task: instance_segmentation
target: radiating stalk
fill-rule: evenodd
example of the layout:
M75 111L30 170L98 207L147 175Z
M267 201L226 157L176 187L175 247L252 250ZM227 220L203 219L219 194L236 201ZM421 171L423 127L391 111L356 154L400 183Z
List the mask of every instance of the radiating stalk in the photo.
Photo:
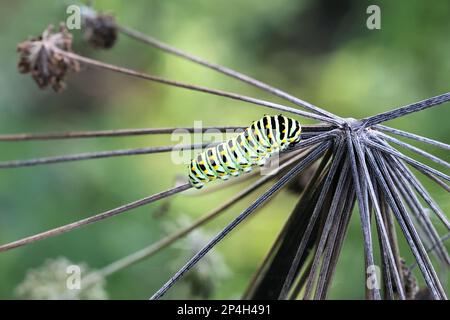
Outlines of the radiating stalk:
M211 63L201 58L180 50L152 37L151 37L140 32L124 26L119 25L118 27L119 31L130 37L169 53L188 60L203 66L239 80L249 84L286 100L313 112L327 117L342 121L339 117L325 110L313 105L310 103L293 96L281 90L243 74L229 68L221 66L217 64Z
M450 182L450 176L447 175L418 161L407 156L401 153L397 150L391 146L387 145L383 145L374 142L370 140L366 139L364 142L370 146L392 155L405 161L413 166L418 170L422 172L425 171L435 175L444 179Z
M330 148L322 158L318 167L314 175L305 189L270 249L254 276L243 299L268 300L278 299L283 283L277 279L285 279L287 275L300 243L302 239L296 235L304 234L320 193L324 185L325 178L329 170L331 157L337 148L336 143ZM319 230L314 230L312 236L309 237L306 251L314 245L314 239ZM306 258L300 258L300 265L306 262Z
M389 127L382 125L375 125L374 127L379 130L387 132L401 136L421 142L425 143L441 148L448 150L450 150L450 145L425 137L415 134L397 129Z
M253 104L268 107L280 111L287 112L308 118L322 121L328 123L339 125L341 122L332 118L326 117L283 105L262 100L234 93L209 88L171 80L122 67L106 63L82 56L74 53L61 50L55 47L54 49L57 53L70 59L73 59L82 63L88 65L139 78L163 84L194 91L206 93L239 101L248 102Z
M393 182L387 169L381 157L378 156L375 158L371 151L367 150L368 157L377 178L389 204L394 213L406 239L416 259L419 263L422 273L428 286L432 291L434 298L445 299L445 294L435 273L431 263L421 241L403 204L397 193Z
M245 127L237 126L223 126L219 127L198 127L200 128L190 127L156 128L124 129L91 131L76 131L60 132L38 133L0 134L0 141L4 142L11 141L9 142L19 141L42 140L76 139L91 138L118 137L145 135L167 134L171 134L175 132L200 133L211 132L226 132L246 129ZM303 131L308 130L308 126L302 126Z
M356 196L354 186L352 186L351 194L350 194L347 202L343 212L344 213L344 217L339 226L338 237L336 241L335 248L332 253L330 264L327 274L324 287L320 299L326 299L331 285L333 276L334 276L339 256L347 233L348 227L352 213L355 204Z
M446 216L429 194L420 182L404 163L403 165L401 161L390 154L387 155L388 162L392 163L394 167L398 168L403 175L416 190L425 201L436 214L448 230L450 230L450 223ZM377 140L380 144L384 142Z
M396 168L394 168L386 159L386 166L398 190L401 194L403 198L408 205L418 221L424 230L424 232L428 240L432 243L439 241L439 235L431 221L428 215L423 208L422 205L406 179L400 171ZM440 245L437 251L438 256L444 264L450 265L450 258L444 246Z
M339 256L351 214L350 210L353 206L355 197L354 194L354 187L352 182L351 173L348 177L337 212L336 221L334 222L330 231L330 235L327 241L326 251L325 251L321 269L318 278L317 286L314 299L325 300L329 290L337 261L337 257Z
M429 159L430 160L445 167L450 168L450 163L447 162L431 154L411 145L407 143L401 141L395 138L391 137L390 136L380 132L375 133L380 136L386 140L394 143L400 146L410 150Z
M391 267L391 262L389 259L384 263L388 263L389 273L391 284L392 285L398 285L402 288L405 288L404 283L404 279L402 271L398 273L399 280L399 284L396 284L393 278L395 270L401 271L402 269L401 259L396 227L393 215L388 204L387 203L386 198L381 188L380 184L378 184L378 199L380 202L380 208L382 216L385 226L387 234L388 240L391 246L396 268ZM383 247L384 253L388 255L389 253L388 248L382 243L381 232L382 232L377 223L377 229L379 240ZM386 288L389 290L394 288ZM398 298L393 296L392 296L392 298ZM398 289L395 290L398 292Z
M396 262L385 225L383 219L379 201L376 194L373 183L366 160L366 156L369 156L370 161L370 153L367 152L367 148L361 144L360 140L354 140L355 149L359 159L360 160L361 170L366 178L367 190L370 197L373 205L375 219L380 231L382 241L384 241L384 245L388 254L391 267L393 272L395 283L399 291L399 295L401 299L405 299L405 294L402 286L401 285L400 272L397 268ZM374 170L373 164L370 170Z
M365 204L365 188L362 187L361 171L358 166L356 159L355 152L356 147L352 135L349 130L346 130L347 146L352 174L356 193L359 210L364 242L365 272L374 265L373 248L369 215L369 213ZM365 287L366 293L366 297L370 299L379 299L381 298L379 290L370 290L367 286Z
M206 143L190 144L169 146L151 147L130 149L126 149L109 151L91 152L59 156L38 158L23 160L17 160L0 162L0 169L5 169L43 165L67 162L71 162L85 160L105 158L124 156L142 155L185 150L201 149L218 143Z
M214 219L224 212L229 208L271 180L275 178L275 173L288 167L299 161L299 160L306 155L301 154L290 159L283 164L278 168L272 171L232 197L191 224L162 239L157 242L150 245L123 258L116 261L90 274L83 278L83 290L95 283L99 280L135 264L154 255L190 233L200 227Z
M247 127L237 126L211 126L207 127L184 127L162 128L151 128L129 129L104 130L98 131L76 131L60 132L38 133L0 134L0 142L7 142L26 141L35 140L48 140L71 139L97 138L112 137L120 137L144 135L171 134L175 132L198 133L213 133L220 132L239 131L244 129ZM302 135L306 137L318 134L322 132L332 130L333 126L320 124L318 125L302 125Z
M170 279L150 298L153 300L159 299L188 271L222 239L262 204L270 198L275 193L285 185L308 165L314 161L322 155L330 145L330 142L325 142L309 154L306 158L301 161L254 202L212 239L195 255Z
M330 234L332 227L333 223L339 224L338 216L339 217L337 209L340 201L342 202L343 189L345 188L345 182L348 182L347 175L349 167L349 163L345 161L340 172L338 181L334 193L331 204L328 210L328 214L323 228L321 234L318 245L317 245L311 270L306 287L305 292L304 299L310 299L312 293L314 280L319 267L319 264L325 249L327 240Z
M282 288L280 292L279 299L286 299L295 277L300 261L315 225L315 224L320 213L326 196L338 169L341 160L344 152L344 143L343 139L340 139L337 146L332 164L327 175L322 189L311 216L304 234L298 236L302 239L296 253L285 280Z
M185 184L180 186L179 186L153 195L127 204L90 217L59 227L12 242L0 246L0 252L7 251L16 248L38 241L64 233L65 233L92 223L112 217L117 215L156 201L184 191L191 188L191 184Z
M446 102L450 100L450 92L446 92L446 93L430 98L411 104L392 110L373 116L366 118L362 119L363 125L365 127L369 127L377 124L383 122L395 119L395 118L402 117L408 114L416 112L435 106L439 105Z

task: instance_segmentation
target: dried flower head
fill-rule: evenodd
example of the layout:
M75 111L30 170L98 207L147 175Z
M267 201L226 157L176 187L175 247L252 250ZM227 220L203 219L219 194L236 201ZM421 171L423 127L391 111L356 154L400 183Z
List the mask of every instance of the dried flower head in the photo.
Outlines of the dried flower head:
M91 45L96 48L108 49L113 47L117 39L118 33L117 25L113 16L109 14L101 13L97 13L87 7L82 13L84 30L84 36L87 42Z
M32 38L19 44L17 49L20 54L20 59L18 64L18 68L21 73L30 73L40 88L44 89L51 85L54 91L58 92L65 88L64 80L68 72L79 72L79 63L57 52L60 50L71 52L72 36L61 22L59 32L53 32L53 27L51 24L38 38Z

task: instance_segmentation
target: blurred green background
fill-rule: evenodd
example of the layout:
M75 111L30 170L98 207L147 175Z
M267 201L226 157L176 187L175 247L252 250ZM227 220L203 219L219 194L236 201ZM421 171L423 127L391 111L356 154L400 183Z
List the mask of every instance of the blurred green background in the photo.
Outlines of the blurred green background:
M96 9L114 13L118 21L197 55L255 77L344 117L364 117L448 91L450 80L450 6L448 1L311 1L290 0L268 1L251 0L205 1L200 0L180 1L131 1L93 1ZM68 79L68 88L60 94L39 90L30 77L17 73L17 44L66 18L65 10L70 1L0 1L0 133L38 132L72 130L95 130L129 128L191 126L195 120L202 120L204 125L245 125L269 111L263 108L204 94L173 88L87 67ZM0 171L0 243L4 243L104 211L173 186L176 175L185 175L185 166L172 164L169 153L97 160ZM240 190L240 185L200 196L193 194L175 196L168 202L156 203L60 236L0 254L0 299L16 298L15 288L24 279L27 269L39 267L47 258L66 257L76 263L85 263L94 269L102 267L163 237L167 232L166 225L183 217L195 218L207 212ZM210 274L216 287L210 298L239 298L297 201L297 195L282 191L263 209L232 233L214 249L228 269L228 276L215 279L214 267ZM277 102L281 100L239 82L121 36L114 49L106 51L92 50L83 42L81 33L76 31L73 50L90 57L173 79L244 94ZM107 278L106 289L110 299L146 299L193 254L187 241L185 245L171 248L146 261ZM170 136L144 136L140 137L43 142L0 143L0 160L24 159L33 157L171 144ZM355 213L339 263L330 298L364 298L363 252L359 218ZM447 104L391 122L392 126L449 143L449 109ZM238 203L202 230L212 235L246 207L257 194ZM381 6L381 30L368 30L366 9L371 3ZM446 193L424 180L443 210L449 212L450 200ZM179 284L168 294L168 298L193 297ZM448 153L421 145L427 150L448 160ZM407 248L403 255L409 264L414 261ZM161 217L162 205L169 207Z

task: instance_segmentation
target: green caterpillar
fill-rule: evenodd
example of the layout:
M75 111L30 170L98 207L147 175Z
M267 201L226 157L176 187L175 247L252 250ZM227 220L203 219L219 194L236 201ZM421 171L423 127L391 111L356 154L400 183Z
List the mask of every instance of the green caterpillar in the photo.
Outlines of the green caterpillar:
M202 188L206 183L217 179L228 180L230 176L238 176L243 172L248 172L252 170L252 166L258 165L262 167L273 154L280 152L293 145L299 142L301 138L301 126L298 121L281 115L273 116L265 115L262 119L255 121L241 133L234 138L205 150L192 159L189 166L189 181L192 186L198 189Z

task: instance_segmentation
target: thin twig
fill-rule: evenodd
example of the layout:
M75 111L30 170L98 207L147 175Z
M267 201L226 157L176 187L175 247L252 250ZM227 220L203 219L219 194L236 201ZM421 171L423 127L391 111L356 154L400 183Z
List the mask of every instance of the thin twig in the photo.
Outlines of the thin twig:
M377 184L378 199L380 202L380 208L383 220L385 221L386 230L388 239L391 246L395 262L396 270L402 270L400 251L398 240L396 227L393 214L388 204L387 203L386 198L379 184ZM386 296L387 295L391 294L391 298L394 299L394 294L393 281L392 277L395 271L392 267L389 259L383 263L387 264L388 269L388 276L391 283L387 283L384 285L389 287L386 289L390 292L385 292ZM399 272L398 274L399 280L399 284L395 283L398 287L405 288L404 283L404 277L402 272ZM389 257L387 249L382 242L381 244L384 255L385 254ZM377 230L379 237L379 241L382 241L381 236L382 231L377 224ZM397 296L402 299L407 297ZM384 260L386 258L383 256ZM396 289L396 290L398 294L398 290Z
M450 92L449 92L430 98L411 104L389 111L360 120L363 122L363 127L369 127L377 124L383 122L391 120L400 117L402 117L408 114L416 112L435 106L439 105L446 102L450 100Z
M386 229L388 238L391 244L396 266L398 270L401 270L400 259L397 237L395 226L389 208L386 204L384 195L379 185L377 184L376 188L378 199L380 202L380 207L381 213ZM382 267L383 276L384 298L386 300L393 300L395 299L392 269L387 250L383 240L382 241L380 226L376 224ZM400 284L404 289L403 282L403 274L400 272Z
M387 201L397 218L399 224L420 267L428 286L432 291L435 297L438 298L445 299L445 293L434 270L433 266L424 248L421 240L402 201L396 188L386 164L377 150L372 153L369 149L368 151L369 159L371 159L376 176L380 182L383 191L386 196ZM376 160L373 154L377 155Z
M380 136L386 140L394 143L400 146L410 150L431 160L432 161L448 168L450 168L450 163L447 162L433 155L418 148L407 143L401 141L395 138L385 134L381 132L374 133Z
M339 138L340 136L340 130L338 129L334 129L323 133L321 133L313 137L307 138L309 139L304 139L302 140L293 147L287 150L289 151L293 151L314 145L325 140L335 138Z
M447 233L447 234L443 236L437 241L432 244L426 251L429 253L433 251L441 245L450 238L450 233ZM417 261L415 262L409 266L409 269L412 270L416 267L417 267Z
M445 293L434 271L434 269L424 248L422 242L415 229L404 205L400 198L388 171L381 157L379 156L375 158L371 151L367 149L368 158L371 163L377 179L385 195L389 205L393 211L408 243L415 257L418 262L426 282L435 297L438 298L445 299Z
M339 178L337 184L328 212L323 229L322 228L320 239L317 245L315 254L313 262L306 286L304 295L304 299L310 299L312 293L314 280L319 267L319 264L325 249L327 239L329 236L333 224L339 224L337 209L340 202L342 202L343 189L345 188L345 182L348 182L347 175L349 167L349 162L345 161L339 174Z
M324 116L338 120L342 120L341 118L329 112L291 95L287 93L255 79L231 69L207 61L201 58L180 50L152 37L144 34L138 31L124 26L118 25L119 31L130 37L174 55L188 60L203 66L252 85L265 91L275 95L302 107L308 110Z
M96 215L59 227L31 236L12 242L0 246L0 252L7 251L19 247L67 232L87 225L99 221L106 219L131 210L151 203L184 191L191 188L191 184L185 184L180 186L173 188L167 190L121 206Z
M401 136L421 142L425 143L441 148L448 150L450 150L450 145L428 138L422 136L397 129L382 125L375 125L374 128L387 132Z
M210 94L250 103L274 109L280 111L286 112L313 119L337 125L340 125L340 121L326 117L303 111L290 107L242 95L195 85L171 80L122 67L106 63L89 58L70 52L65 51L55 48L54 50L60 54L68 58L73 59L85 64L104 69L155 82L186 89Z
M371 147L378 149L386 153L390 154L407 162L413 166L418 170L422 172L426 171L437 176L442 178L450 182L450 176L447 175L418 161L407 156L401 153L397 150L391 146L387 145L382 145L371 140L366 139L365 142L367 144Z
M379 200L375 192L374 185L369 172L368 166L365 160L365 155L369 155L368 160L371 161L370 154L365 146L362 146L359 142L354 144L361 162L362 171L366 177L367 181L366 181L368 193L370 196L374 211L377 225L378 229L380 232L380 237L383 242L383 245L388 256L388 258L394 279L401 300L405 299L405 295L401 280L400 272L399 272L394 254L386 228L383 218ZM371 162L371 168L373 171L373 165Z
M206 133L229 132L239 131L244 129L247 127L239 126L227 126L217 127L212 126L208 127L184 127L162 128L151 128L129 129L106 130L98 131L78 131L60 132L36 133L0 134L0 141L5 142L25 141L34 140L45 140L68 139L86 138L109 137L118 137L144 135L161 134L171 134L176 132L183 133ZM333 129L333 126L320 124L318 125L302 125L302 136L307 137L310 135L315 135L325 131L329 131Z
M332 255L329 267L327 273L327 279L324 281L325 283L320 299L326 299L328 293L330 289L332 278L334 275L340 253L346 236L352 213L355 203L356 195L353 183L350 193L347 197L346 205L343 210L344 215L338 227L339 230L337 232L338 235L335 241L335 246Z
M84 289L101 279L126 268L152 256L181 238L187 235L194 230L207 223L217 217L229 208L268 182L276 177L275 173L288 167L300 160L300 159L306 155L301 154L291 158L278 168L270 172L265 176L258 180L223 203L191 224L160 240L134 253L116 261L86 276L83 280L83 287Z
M425 211L420 201L414 192L411 186L404 175L388 161L384 155L385 164L391 176L394 181L397 188L402 195L405 201L408 205L411 210L414 214L417 220L422 227L425 235L431 243L439 241L439 235L437 231L431 221L428 215ZM450 258L444 246L440 246L438 251L437 251L439 259L445 264L450 264Z
M280 292L278 299L282 300L286 299L293 282L300 263L301 257L302 257L318 217L322 209L324 201L329 189L338 169L344 150L343 144L344 140L341 138L338 143L332 164L328 172L322 189L310 218L304 234L299 235L302 239L289 269L289 271L284 281L283 286Z
M108 151L92 152L60 156L39 158L24 160L17 160L0 162L0 169L14 168L41 165L52 164L56 163L77 161L93 159L105 158L123 156L141 155L158 153L162 153L174 151L188 150L205 148L216 143L200 143L198 144L191 144L167 146L127 149Z
M443 212L432 198L427 191L420 182L415 176L409 169L406 165L404 165L401 161L390 154L387 154L388 161L392 163L394 167L398 168L404 176L409 182L416 190L425 201L436 214L448 230L450 230L450 223ZM380 140L376 140L381 144L384 142Z
M351 214L349 208L353 207L354 201L354 188L351 174L347 176L347 181L345 185L341 200L337 209L336 222L333 223L329 238L327 240L327 245L319 275L314 299L326 299L327 294L335 268L340 251L347 228L349 219ZM348 169L349 161L346 160L347 171Z
M258 269L255 273L242 299L256 299L263 300L278 299L283 283L278 279L285 279L296 254L301 238L297 235L303 235L307 226L307 221L309 221L317 199L323 187L324 177L328 171L330 163L330 159L336 148L336 143L333 143L333 147L328 150L322 158L309 183L303 191L301 197L295 206L288 219L279 233ZM312 248L314 240L315 234L309 240L308 248ZM295 287L301 286L300 279ZM306 256L299 264L306 262Z
M30 133L8 134L0 135L0 141L18 141L41 140L73 139L80 138L116 137L144 135L159 134L171 134L175 132L197 133L214 132L226 132L245 129L245 127L237 126L226 126L224 127L201 127L197 128L193 127L187 128L180 127L168 128L153 128L131 129L106 130L98 131L79 131L61 132L39 133ZM305 129L303 125L301 129Z
M384 138L385 140L390 141L403 147L411 150L431 160L448 168L450 168L450 164L447 162L439 158L420 149L389 136L385 134L380 132L376 132L375 134ZM435 182L444 189L448 192L450 192L450 186L440 179L434 175L427 171L422 170L422 173Z
M361 173L365 176L366 200L364 201L368 201L368 197L370 196L372 206L374 210L377 227L380 232L380 237L383 243L383 246L387 255L397 288L401 299L405 299L405 295L401 282L400 272L397 268L396 260L394 256L394 252L390 243L389 238L383 218L379 200L375 191L374 182L371 178L368 165L366 161L366 155L370 156L367 151L367 149L360 141L355 138L354 143L355 148L361 167ZM371 233L370 222L368 232ZM369 167L373 170L373 166ZM370 214L368 218L370 219Z
M346 130L347 149L348 149L354 184L357 198L364 241L365 270L369 270L370 266L374 265L373 248L369 214L368 209L365 204L366 195L365 193L364 180L361 179L361 173L356 160L355 150L356 146L350 131ZM370 289L366 285L366 297L370 299L380 299L381 297L378 289Z

